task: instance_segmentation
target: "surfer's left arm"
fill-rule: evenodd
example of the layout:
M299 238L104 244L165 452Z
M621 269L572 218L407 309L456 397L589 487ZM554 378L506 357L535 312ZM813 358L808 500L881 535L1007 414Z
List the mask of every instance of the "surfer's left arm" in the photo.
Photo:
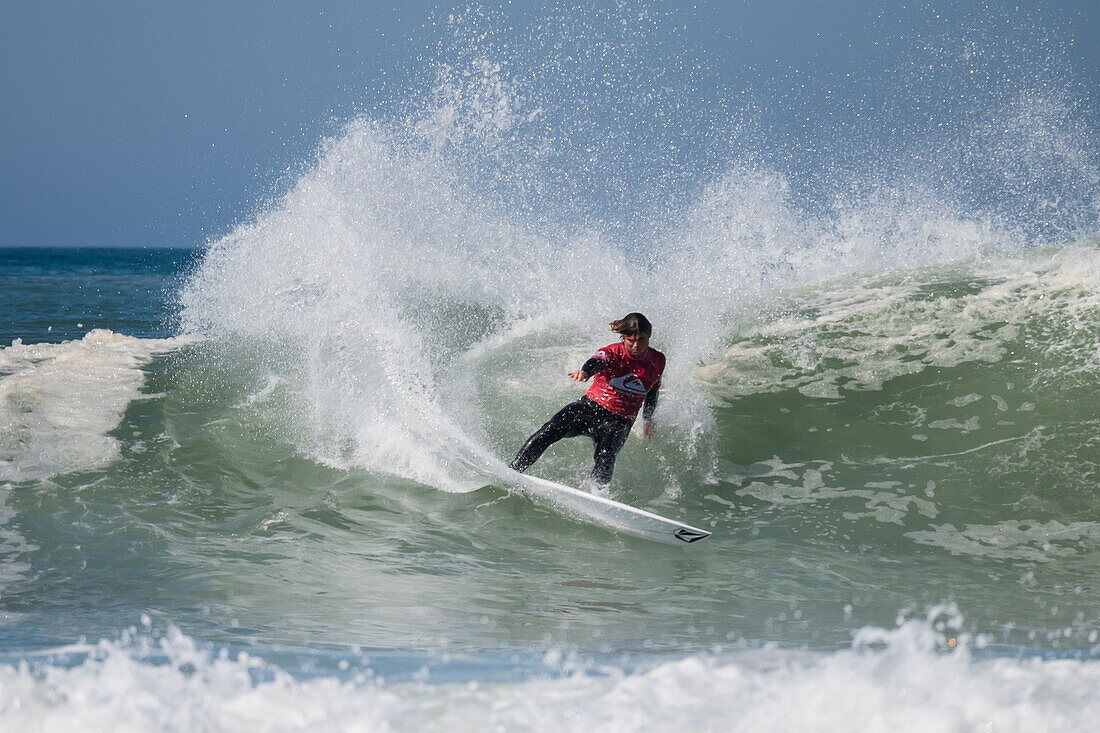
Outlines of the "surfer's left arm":
M655 429L653 418L657 405L658 399L659 389L656 388L649 391L646 396L642 411L643 422L642 431L642 440L648 439L654 433Z

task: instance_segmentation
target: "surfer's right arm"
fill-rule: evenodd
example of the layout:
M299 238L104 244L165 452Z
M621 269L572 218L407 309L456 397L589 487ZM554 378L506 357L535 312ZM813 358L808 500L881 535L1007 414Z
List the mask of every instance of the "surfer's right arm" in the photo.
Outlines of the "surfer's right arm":
M586 381L605 366L605 362L595 356L586 361L580 370L567 374L576 381Z

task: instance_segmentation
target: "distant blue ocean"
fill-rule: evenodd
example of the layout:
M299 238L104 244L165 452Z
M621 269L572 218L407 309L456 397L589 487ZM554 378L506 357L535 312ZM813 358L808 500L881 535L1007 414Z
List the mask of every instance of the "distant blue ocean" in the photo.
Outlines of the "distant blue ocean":
M1100 720L1100 523L1096 510L1100 463L1100 251L1095 133L1070 96L1025 74L996 76L981 55L946 56L933 74L914 64L899 100L915 100L909 118L847 121L798 167L780 154L790 135L742 119L680 144L676 124L704 115L658 70L631 64L650 24L620 44L586 45L587 57L547 41L543 59L473 39L437 66L424 99L350 120L232 230L192 249L0 249L0 730L347 731L1081 731ZM611 498L712 531L710 539L678 548L646 541L529 502L485 469L485 456L508 460L532 431L584 390L565 376L613 338L607 322L637 309L654 322L653 345L667 355L654 440L627 439L609 489ZM591 443L581 437L552 446L531 473L577 487L591 469ZM970 93L984 79L997 91Z
M188 265L201 254L187 250L104 248L8 248L0 250L0 342L7 346L17 337L27 343L57 343L81 338L92 329L112 329L136 337L165 337L177 332L175 294L183 283Z

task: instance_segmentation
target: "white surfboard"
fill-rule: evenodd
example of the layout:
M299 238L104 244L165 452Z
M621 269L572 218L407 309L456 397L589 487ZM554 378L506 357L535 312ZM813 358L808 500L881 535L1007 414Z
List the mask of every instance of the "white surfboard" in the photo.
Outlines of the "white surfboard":
M511 471L499 476L510 490L573 518L644 538L673 545L690 544L710 536L710 532L619 502L548 480Z

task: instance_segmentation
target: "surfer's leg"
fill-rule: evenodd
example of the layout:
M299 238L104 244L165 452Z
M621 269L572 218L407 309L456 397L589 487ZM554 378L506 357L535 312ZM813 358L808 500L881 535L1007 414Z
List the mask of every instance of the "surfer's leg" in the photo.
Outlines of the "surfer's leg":
M556 414L538 430L529 437L509 465L512 469L522 472L526 470L536 461L549 446L561 439L581 434L579 423L584 411L582 404L578 401L568 405Z
M624 444L631 430L631 423L625 420L606 423L593 437L596 444L594 457L595 463L590 477L593 482L602 486L606 486L610 484L617 454Z

